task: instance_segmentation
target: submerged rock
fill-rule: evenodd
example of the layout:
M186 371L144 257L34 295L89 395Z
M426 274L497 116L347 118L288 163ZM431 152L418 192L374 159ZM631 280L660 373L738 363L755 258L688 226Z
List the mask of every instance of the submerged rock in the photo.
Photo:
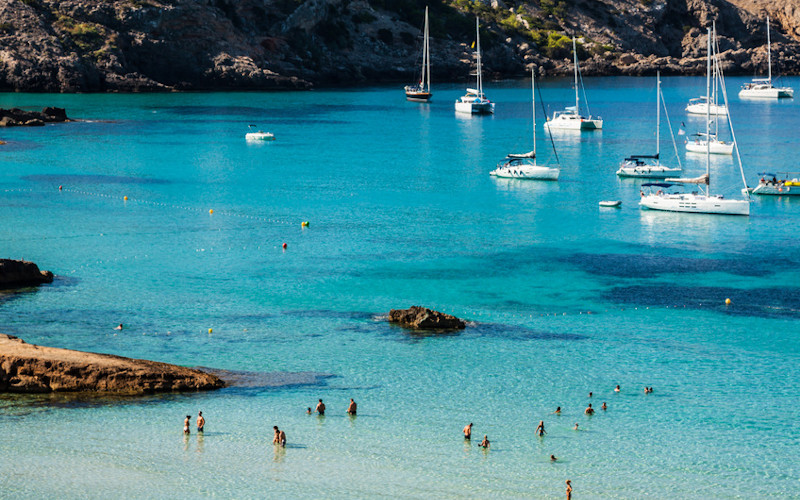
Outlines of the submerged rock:
M389 322L398 324L405 327L420 330L442 330L465 329L466 322L454 316L418 306L413 306L408 309L399 310L393 308L389 313Z
M51 283L53 280L53 273L49 271L41 271L35 263L21 260L4 259L0 259L0 287L10 288L13 287L22 287L38 285L44 283Z
M123 394L139 394L159 392L206 390L222 388L226 385L219 377L199 370L152 361L27 344L17 337L0 334L0 393L97 392Z
M0 109L0 127L19 126L41 126L46 123L70 121L63 108L50 107L46 107L40 112L23 110L18 108L6 109Z

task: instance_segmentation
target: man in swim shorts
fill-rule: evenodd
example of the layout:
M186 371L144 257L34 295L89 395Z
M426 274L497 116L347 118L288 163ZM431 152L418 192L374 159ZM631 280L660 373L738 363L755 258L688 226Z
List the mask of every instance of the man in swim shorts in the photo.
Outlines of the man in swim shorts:
M585 410L585 414L587 415L591 415L594 413L594 409L593 409L591 404L589 404L587 408Z
M197 423L197 432L202 433L204 429L205 420L203 416L202 415L202 411L200 411L198 415L196 425Z
M324 415L325 409L326 408L322 400L322 399L317 400L319 401L315 408L319 415L322 416Z
M351 397L347 410L348 415L356 415L357 409L357 405Z
M464 427L463 431L464 435L465 440L470 440L471 438L471 431L473 424L474 423L469 423L468 425Z

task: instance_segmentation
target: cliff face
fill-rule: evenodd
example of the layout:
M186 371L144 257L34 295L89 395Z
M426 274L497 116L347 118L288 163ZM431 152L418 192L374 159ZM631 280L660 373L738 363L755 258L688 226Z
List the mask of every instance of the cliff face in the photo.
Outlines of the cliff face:
M142 91L184 89L302 89L317 85L350 85L389 81L413 81L418 68L420 31L425 2L411 0L0 0L0 89L57 92L96 91ZM474 14L481 17L486 69L488 76L520 76L533 64L546 73L566 73L570 67L569 36L580 36L584 74L640 74L653 71L702 73L705 25L716 18L726 69L750 74L765 70L765 15L772 16L773 65L781 73L800 72L800 0L536 0L525 2L494 0L439 0L430 2L434 79L441 80L466 80L472 60Z
M0 392L29 393L64 392L103 392L127 394L136 394L158 392L217 389L225 385L223 381L214 375L193 369L145 360L139 360L104 354L99 354L32 345L12 336L0 334Z

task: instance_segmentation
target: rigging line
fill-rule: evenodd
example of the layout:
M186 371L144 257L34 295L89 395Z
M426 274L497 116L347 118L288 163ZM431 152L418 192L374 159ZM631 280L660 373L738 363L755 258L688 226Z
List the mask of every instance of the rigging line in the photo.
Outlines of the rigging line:
M661 103L662 103L668 125L670 132L674 150L675 152L679 167L682 171L682 166L674 134L668 114L666 104L662 93L660 96Z
M576 62L581 89L583 95L584 101L585 107L586 105L587 114L590 118L592 115L588 104L588 100L587 97L585 93L585 86L582 79L582 73L578 64ZM576 59L577 61L577 56Z
M547 129L553 151L557 163L560 167L560 162L554 143L552 132L549 126L544 128ZM538 92L539 96L539 101L540 103L546 118L547 118L547 111L545 108L544 101L542 97L541 90L541 86L537 84L536 88ZM531 77L535 79L535 76ZM534 125L535 128L535 122Z

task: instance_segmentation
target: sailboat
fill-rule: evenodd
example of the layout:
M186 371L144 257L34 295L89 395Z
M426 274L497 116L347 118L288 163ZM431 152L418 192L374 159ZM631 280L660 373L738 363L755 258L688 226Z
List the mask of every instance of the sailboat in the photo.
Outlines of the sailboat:
M678 212L739 215L749 215L750 207L750 202L738 149L739 167L745 189L743 189L744 199L729 199L719 195L711 194L710 177L710 149L707 144L706 155L706 174L695 178L668 178L662 183L645 183L641 185L650 189L648 193L642 192L640 203L641 207L654 210ZM710 99L712 72L712 59L717 56L712 52L712 30L708 29L707 59L707 85L706 94ZM698 186L698 191L687 193L671 193L664 191L672 187L676 184L689 184ZM706 134L710 134L710 109L706 110ZM727 97L723 86L723 98L727 105ZM720 71L719 67L715 65L715 71Z
M771 46L769 26L769 18L767 15L767 42L768 52L768 76L766 79L762 78L754 78L751 83L746 83L739 92L739 98L767 98L771 99L784 98L793 98L793 89L790 87L776 87L772 85L771 64Z
M591 115L588 117L581 116L580 112L578 83L579 75L579 70L575 37L573 37L574 71L575 106L566 107L564 111L557 111L553 113L553 118L546 121L544 126L548 129L587 130L602 129L603 121L601 117L593 118Z
M495 177L511 178L549 180L557 180L559 175L560 169L556 167L550 167L542 165L538 165L536 161L536 118L535 85L535 72L533 67L531 71L532 85L532 109L533 151L521 154L508 154L505 159L498 163L497 168L489 173Z
M662 179L674 175L679 174L682 170L675 143L675 139L670 125L670 132L672 136L673 144L679 165L677 168L664 166L660 162L660 112L663 100L661 89L660 70L657 75L656 112L656 155L632 155L624 160L617 171L617 175L621 177L656 178ZM664 109L666 115L666 107L664 102ZM668 124L669 119L667 115Z
M420 79L418 84L414 85L410 85L405 87L406 100L418 102L427 102L431 99L432 95L430 80L430 54L429 27L428 8L426 5L424 23L423 49L422 58L422 66Z
M714 123L714 132L709 130L705 133L699 132L691 135L691 139L687 140L686 145L686 151L696 153L706 153L707 150L712 154L732 155L734 146L732 142L719 139L719 125L720 117L727 117L727 105L717 105L719 92L718 89L724 90L724 83L721 78L722 73L716 58L718 52L716 44L716 32L712 37L714 41L712 48L712 54L713 64L712 68L713 74L712 98L708 99L704 98L699 98L703 103L712 102L711 106L701 105L698 109L702 109L702 114L706 114L713 115Z
M477 89L467 88L467 93L455 102L455 111L459 113L474 114L492 114L494 111L494 104L487 98L483 92L482 79L482 71L480 45L479 24L479 20L476 16L476 75L477 79L476 84Z
M710 114L716 117L723 116L727 116L728 112L727 105L722 105L718 104L718 93L719 82L716 76L718 72L716 54L716 42L712 49L715 54L709 54L709 58L713 59L714 71L715 77L713 83L712 94L691 99L685 109L690 114L703 115Z

